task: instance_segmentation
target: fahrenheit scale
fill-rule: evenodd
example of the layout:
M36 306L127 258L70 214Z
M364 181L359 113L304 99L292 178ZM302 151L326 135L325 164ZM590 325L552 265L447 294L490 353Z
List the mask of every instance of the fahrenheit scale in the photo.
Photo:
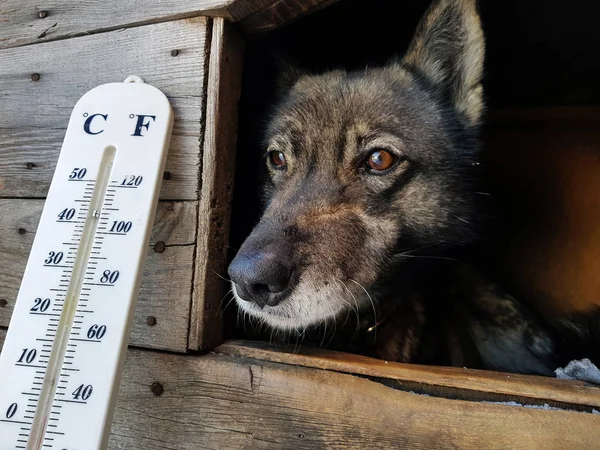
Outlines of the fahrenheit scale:
M130 77L123 83L111 83L99 86L85 94L74 107L28 261L0 359L0 450L24 449L93 450L106 448L116 394L138 293L173 123L172 109L164 93L135 77Z

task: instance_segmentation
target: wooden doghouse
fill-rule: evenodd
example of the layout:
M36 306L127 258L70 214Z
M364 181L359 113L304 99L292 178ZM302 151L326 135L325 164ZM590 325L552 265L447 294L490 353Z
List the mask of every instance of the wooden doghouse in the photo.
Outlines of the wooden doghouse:
M237 148L238 102L241 94L244 46L247 36L276 29L332 4L334 0L240 0L54 1L6 0L0 6L0 345L5 334L72 107L85 92L98 85L136 75L165 92L175 111L175 124L161 194L110 441L110 449L285 448L599 448L597 432L600 426L600 388L580 382L463 369L404 365L322 350L276 350L261 342L224 341L223 316L219 309L226 287L219 275L225 273ZM565 110L510 111L497 115L497 129L510 131L511 140L493 138L496 149L520 141L543 152L540 142L553 141L556 154L576 135L584 147L599 150L599 113L594 107ZM541 275L523 270L519 284L535 278L535 289L559 289ZM579 230L578 248L600 248L592 229ZM588 297L593 295L593 284L577 284ZM578 280L563 273L561 289ZM533 262L544 256L534 248L527 248ZM597 176L590 172L587 183L598 188ZM549 178L559 165L547 165ZM589 211L599 202L578 206ZM557 244L554 251L574 254ZM578 164L590 168L591 164L582 158ZM562 140L552 140L550 132L559 134Z

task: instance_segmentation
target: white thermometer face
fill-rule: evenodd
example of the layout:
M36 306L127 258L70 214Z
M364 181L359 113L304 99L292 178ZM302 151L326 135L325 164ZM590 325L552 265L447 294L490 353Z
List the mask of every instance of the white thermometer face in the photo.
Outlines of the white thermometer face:
M72 113L60 155L31 250L0 360L0 450L28 449L92 450L106 447L124 354L126 349L160 188L173 120L170 104L162 92L142 82L102 84L79 99Z

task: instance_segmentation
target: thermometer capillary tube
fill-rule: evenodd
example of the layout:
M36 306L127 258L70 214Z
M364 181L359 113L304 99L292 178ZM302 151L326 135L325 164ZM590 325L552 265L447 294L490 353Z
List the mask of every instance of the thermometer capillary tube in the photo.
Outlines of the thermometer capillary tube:
M43 382L27 445L27 450L41 450L45 434L56 391L57 382L60 374L77 308L78 301L82 288L98 224L100 220L102 207L108 186L116 152L116 146L109 145L104 149L91 200L88 207L88 212L74 262L70 281L66 292L64 306L60 317L56 335Z

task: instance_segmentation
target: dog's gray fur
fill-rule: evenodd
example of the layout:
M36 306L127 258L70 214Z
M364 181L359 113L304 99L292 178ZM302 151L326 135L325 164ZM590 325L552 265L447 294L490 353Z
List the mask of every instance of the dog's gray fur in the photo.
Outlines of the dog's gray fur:
M351 311L364 315L374 311L370 325L384 317L374 345L364 352L396 361L414 361L425 355L449 354L444 363L466 364L466 347L474 348L483 367L545 374L552 369L544 359L553 342L530 319L525 319L514 301L496 290L481 303L457 300L455 305L439 284L461 272L449 264L452 249L473 241L477 230L476 186L479 151L478 131L484 108L482 81L484 54L484 40L475 0L436 0L425 15L405 56L384 67L355 72L333 71L318 75L288 74L280 103L275 107L266 133L265 152L278 151L286 156L287 170L271 170L265 191L266 207L260 222L242 246L240 253L261 250L291 258L295 268L293 286L279 304L261 307L240 297L232 284L238 306L244 312L277 329L302 331L317 324L331 322ZM395 168L382 176L369 173L363 163L373 149L384 149L399 157ZM429 346L431 327L447 330L438 342ZM520 324L502 333L502 321L508 317ZM541 338L528 338L534 328ZM532 347L541 348L539 358ZM460 317L461 325L450 323ZM524 363L514 362L516 354Z

